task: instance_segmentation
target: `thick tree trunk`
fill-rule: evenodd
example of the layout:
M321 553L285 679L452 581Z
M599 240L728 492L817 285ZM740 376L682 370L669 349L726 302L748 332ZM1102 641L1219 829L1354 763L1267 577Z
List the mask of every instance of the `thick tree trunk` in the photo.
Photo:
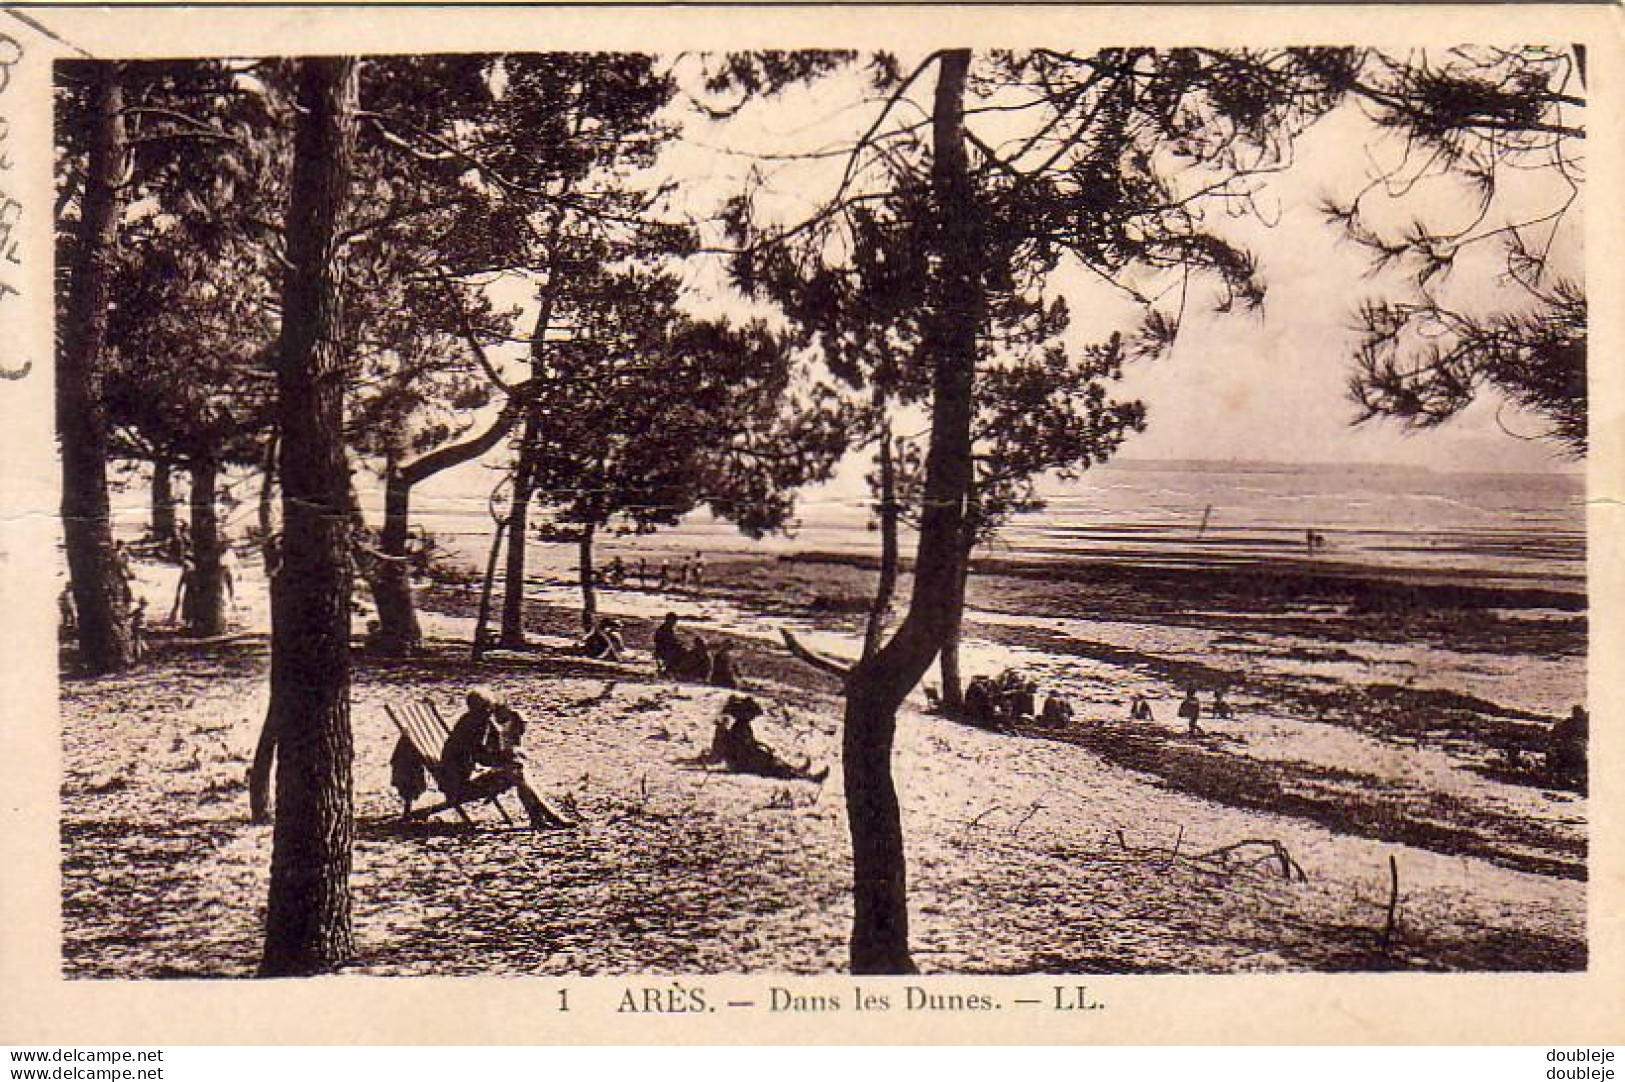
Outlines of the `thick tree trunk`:
M226 630L226 613L222 566L222 557L225 545L219 529L216 505L217 491L218 463L209 459L198 459L191 465L190 520L194 564L191 582L185 596L184 621L192 634L205 637L220 635Z
M411 490L419 483L457 465L476 459L498 444L512 428L518 409L519 401L510 401L495 421L479 435L460 443L441 447L403 466L391 458L386 471L385 513L379 548L386 559L373 581L374 598L379 614L381 643L375 644L385 653L410 653L421 647L422 635L413 600L408 552Z
M277 378L283 511L283 568L272 588L271 722L277 742L276 810L265 947L259 973L265 976L305 975L334 970L353 955L349 882L353 834L352 749L349 702L350 560L349 476L344 447L343 359L339 347L338 227L347 198L356 95L355 61L346 57L300 61L294 155L286 233L287 269L283 294L283 321Z
M899 804L891 769L897 709L939 652L951 622L951 598L959 572L958 554L964 548L965 502L972 476L971 427L977 338L983 305L979 219L965 146L963 115L969 50L942 53L933 111L933 181L935 241L940 262L922 346L933 365L932 424L910 610L895 635L882 649L856 666L847 680L843 741L845 793L854 859L854 917L850 951L851 968L858 973L900 973L914 970L908 947L907 877Z
M379 652L392 655L409 654L421 647L422 635L414 604L407 550L409 535L409 517L412 482L392 457L387 466L383 525L380 537L381 559L372 580L372 588L379 621L379 640L372 644Z
M81 664L92 674L128 669L134 659L130 615L114 547L107 482L107 421L101 394L101 377L111 301L110 286L120 207L118 187L126 150L120 65L100 62L89 67L91 111L77 250L65 309L57 376L57 421L63 472L61 507L65 550L76 611Z
M597 600L593 550L595 531L595 524L588 523L583 526L578 538L578 571L582 594L582 607L581 622L584 631L591 632L597 620Z
M176 529L175 501L172 483L171 466L167 460L158 460L153 463L151 494L151 537L166 552L174 538Z
M525 424L514 482L513 496L506 527L508 548L505 569L501 626L498 638L500 646L512 649L523 649L526 644L523 612L525 593L526 558L529 506L534 493L532 459L540 438L539 423L531 417Z
M899 569L899 543L898 539L899 509L896 497L896 482L890 422L888 418L882 422L878 455L878 467L880 487L879 523L881 539L881 551L878 581L867 624L862 653L863 658L869 658L879 649L888 612L894 596Z

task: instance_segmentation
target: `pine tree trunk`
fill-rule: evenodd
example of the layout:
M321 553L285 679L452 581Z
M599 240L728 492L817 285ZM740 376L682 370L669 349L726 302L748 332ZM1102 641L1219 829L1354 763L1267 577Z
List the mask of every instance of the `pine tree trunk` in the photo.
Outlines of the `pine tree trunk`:
M495 524L483 582L472 647L472 660L480 661L489 646L489 625L497 566L506 532L506 519Z
M260 542L263 565L269 580L275 567L276 561L274 555L280 542L275 539L274 498L276 483L276 464L279 451L279 438L274 432L267 444L261 468L261 483L258 500L257 521L260 532Z
M953 615L950 627L939 657L939 667L942 685L941 701L945 711L954 712L962 709L964 701L962 675L960 665L960 651L965 595L969 571L969 554L965 553L961 558L957 587L950 599Z
M597 620L597 600L593 550L595 531L595 524L589 523L582 527L578 540L578 566L583 602L581 621L584 632L591 632Z
M535 457L539 450L543 436L541 420L534 411L527 416L520 442L519 457L514 476L514 487L508 522L508 548L499 645L522 649L526 644L523 616L529 505L535 490ZM540 293L538 312L529 344L531 375L537 381L545 379L546 337L552 321L552 313L561 288L560 275L562 252L559 244L565 216L561 209L553 217L547 238L548 258L547 279Z
M276 809L265 945L260 971L263 976L305 975L334 970L353 955L349 882L353 834L352 753L349 700L350 541L350 485L344 445L343 357L339 347L338 227L347 198L356 95L355 61L345 57L300 61L294 155L286 233L287 269L283 294L283 323L277 376L284 542L282 570L272 588L271 722L277 741Z
M185 624L193 635L210 637L222 634L227 629L222 567L224 545L219 528L216 508L218 463L210 459L198 459L191 465L190 522L194 560L192 581L185 595L184 610Z
M386 655L409 655L421 646L422 634L413 599L410 567L407 557L411 482L392 457L387 465L383 527L379 542L383 557L373 577L372 588L379 619L379 637L373 647Z
M158 460L153 463L151 494L151 538L166 552L175 537L176 519L175 502L172 483L171 466L167 460Z
M100 63L89 66L91 106L78 247L65 308L57 375L57 421L63 472L61 511L65 549L77 619L80 662L91 674L126 670L134 661L130 616L114 547L107 480L107 423L101 388L111 295L110 287L120 208L118 188L126 151L120 64Z
M859 662L847 679L843 742L846 807L853 846L854 915L849 957L854 973L901 973L914 971L908 944L907 876L899 803L890 766L898 708L940 651L951 622L951 598L959 572L958 554L964 548L965 504L972 476L971 427L977 338L983 305L979 215L964 142L964 93L970 58L969 50L951 50L941 56L933 112L933 223L939 264L921 348L933 364L932 423L910 609L894 637L876 654Z
M882 422L878 456L880 490L879 522L881 538L881 552L878 581L867 624L862 652L864 658L872 656L880 647L886 617L894 596L899 569L899 545L898 536L899 510L896 497L896 482L890 422L889 418Z
M250 768L248 781L250 808L250 821L255 824L263 824L270 821L271 786L277 743L273 720L274 714L268 713L262 724Z
M373 579L373 595L379 615L381 641L374 646L387 654L411 654L422 645L422 634L413 599L410 564L407 558L410 530L410 497L412 489L419 483L457 465L474 460L496 446L510 431L518 411L518 399L511 399L491 425L478 435L459 443L443 446L402 466L393 454L387 463L384 520L379 547L385 558ZM475 638L480 641L484 627L483 616ZM488 606L488 595L482 599L482 606ZM488 607L482 607L482 613L488 616Z
M540 436L539 424L533 417L526 421L521 443L520 458L515 474L513 496L506 528L508 549L505 568L501 627L498 640L502 647L521 650L526 644L524 613L528 511L534 491L532 461Z

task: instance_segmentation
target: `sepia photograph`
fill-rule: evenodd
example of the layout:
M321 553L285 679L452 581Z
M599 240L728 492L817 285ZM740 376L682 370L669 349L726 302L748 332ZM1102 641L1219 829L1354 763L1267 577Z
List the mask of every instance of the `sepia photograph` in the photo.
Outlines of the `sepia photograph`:
M1369 45L1137 44L1122 20L1109 47L1036 37L1024 46L774 49L213 54L118 60L63 52L51 66L58 543L36 566L53 579L60 705L60 975L66 982L319 976L1016 975L1585 973L1590 965L1586 198L1588 46L1574 43ZM830 1011L819 995L774 995L774 1011Z

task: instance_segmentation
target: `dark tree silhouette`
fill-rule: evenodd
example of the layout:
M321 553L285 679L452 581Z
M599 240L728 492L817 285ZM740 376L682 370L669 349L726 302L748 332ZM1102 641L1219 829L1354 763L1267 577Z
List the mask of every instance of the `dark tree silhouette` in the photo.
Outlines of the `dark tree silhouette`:
M1553 251L1583 195L1584 48L1530 47L1364 53L1346 90L1378 128L1395 136L1404 154L1350 200L1325 199L1322 210L1371 256L1373 271L1396 271L1404 285L1403 295L1368 298L1357 312L1362 336L1349 386L1362 420L1390 416L1424 429L1449 421L1489 387L1547 422L1545 436L1575 455L1585 453L1587 425L1587 307L1583 285L1554 265ZM1451 295L1451 273L1477 251L1499 261L1503 287L1484 297ZM1381 224L1405 210L1414 193L1449 183L1455 193L1447 216L1431 210L1401 226ZM1528 196L1532 175L1546 182L1540 198ZM1509 200L1507 188L1526 194Z
M350 485L344 445L344 360L339 341L338 237L346 205L356 108L356 63L349 58L322 58L297 62L297 115L287 226L287 261L277 376L283 503L283 571L272 582L271 724L279 743L272 866L262 976L294 976L329 971L343 964L353 952L349 882L353 830L349 693Z
M582 626L590 628L596 616L593 545L601 531L641 533L674 524L702 505L754 538L790 524L795 489L828 476L846 443L839 422L792 387L797 370L792 348L758 322L741 326L684 316L678 309L681 282L672 274L644 269L592 274L576 284L566 314L573 337L551 348L547 379L535 382L532 409L550 438L533 450L528 469L538 503L552 509L551 536L577 543L583 593Z
M765 243L786 246L861 207L895 198L900 187L896 168L919 125L886 120L913 84L935 66L937 83L930 121L929 222L902 282L921 294L916 349L930 375L931 428L920 489L919 538L909 610L892 639L845 674L846 710L843 750L854 858L852 967L865 972L908 971L906 873L896 793L889 762L899 705L954 635L960 620L970 548L997 502L1024 499L1021 480L1046 467L1046 432L1019 424L1018 411L992 411L985 435L999 442L998 424L1018 424L1001 447L1010 460L977 489L977 410L1001 397L1030 405L1042 398L1042 385L978 369L988 348L990 315L1004 297L1028 298L1064 258L1126 292L1146 310L1136 342L1111 341L1093 358L1102 377L1113 374L1126 353L1155 353L1173 340L1194 275L1215 279L1219 309L1256 306L1263 293L1250 256L1204 226L1203 208L1217 203L1246 211L1254 193L1247 178L1282 166L1290 134L1334 105L1351 63L1346 50L1305 50L1235 54L1137 49L1077 54L1049 50L989 54L974 73L968 50L933 53L907 75L885 57L873 65L889 94L880 115L852 150L835 196L808 220L776 231ZM990 145L968 125L970 88L990 112L1032 111L1027 131L1001 146ZM1130 269L1171 277L1172 306L1120 280ZM1098 396L1058 415L1104 418L1105 398ZM741 285L751 289L756 268L748 257L739 265ZM1137 415L1120 415L1119 431L1138 423ZM831 303L815 295L809 309Z
M61 509L64 542L76 612L81 665L91 673L104 673L126 669L134 659L130 617L113 541L108 488L108 424L103 388L112 282L122 200L120 182L128 149L123 108L122 66L111 62L70 66L69 76L83 81L82 127L85 159L77 227L73 234L57 364L57 428L61 447L63 478Z

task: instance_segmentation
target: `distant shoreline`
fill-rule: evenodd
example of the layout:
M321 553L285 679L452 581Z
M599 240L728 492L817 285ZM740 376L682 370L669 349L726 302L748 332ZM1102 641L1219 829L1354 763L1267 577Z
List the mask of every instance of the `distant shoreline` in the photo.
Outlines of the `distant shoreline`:
M1413 604L1455 608L1546 608L1583 613L1589 606L1583 579L1570 588L1554 584L1552 575L1503 573L1467 584L1459 571L1387 568L1331 561L1264 561L1230 565L1180 565L1130 557L1089 553L1046 560L1021 557L972 557L972 577L994 575L1017 579L1158 584L1160 592L1185 593L1194 598L1217 590L1300 601L1355 595L1403 600ZM871 555L811 551L778 554L778 563L839 566L871 571L878 567L878 557ZM912 568L912 557L902 559L903 571Z

